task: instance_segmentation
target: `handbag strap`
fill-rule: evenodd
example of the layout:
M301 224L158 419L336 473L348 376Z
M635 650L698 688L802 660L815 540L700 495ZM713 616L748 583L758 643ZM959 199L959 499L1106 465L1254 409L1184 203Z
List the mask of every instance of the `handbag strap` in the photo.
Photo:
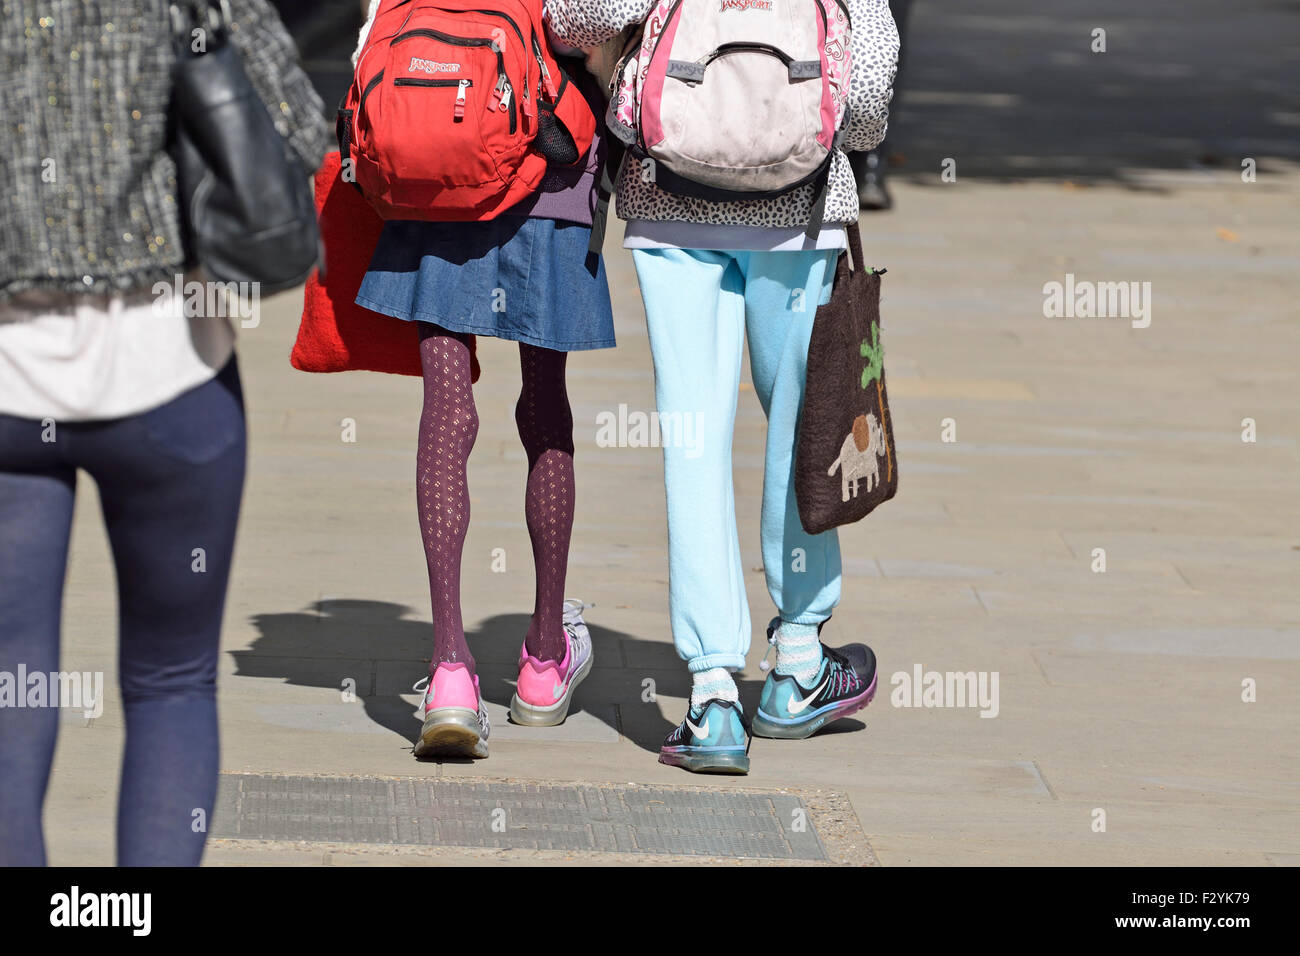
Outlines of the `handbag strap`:
M859 226L856 221L846 227L849 249L852 259L853 271L862 271L865 267L865 263Z
M233 14L228 0L173 0L168 5L169 18L175 42L188 47L192 29L203 28L217 35L229 33L232 27ZM187 12L190 19L184 19Z

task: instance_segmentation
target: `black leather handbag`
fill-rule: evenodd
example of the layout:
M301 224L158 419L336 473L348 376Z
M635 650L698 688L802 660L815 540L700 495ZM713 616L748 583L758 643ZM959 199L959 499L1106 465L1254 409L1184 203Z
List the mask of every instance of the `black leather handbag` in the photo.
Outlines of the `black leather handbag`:
M231 13L227 0L171 3L171 28L176 50L171 105L172 136L170 152L177 165L178 193L188 264L201 265L211 278L223 282L259 282L261 293L272 293L303 283L321 258L321 244L309 179L248 78L239 51L231 39Z

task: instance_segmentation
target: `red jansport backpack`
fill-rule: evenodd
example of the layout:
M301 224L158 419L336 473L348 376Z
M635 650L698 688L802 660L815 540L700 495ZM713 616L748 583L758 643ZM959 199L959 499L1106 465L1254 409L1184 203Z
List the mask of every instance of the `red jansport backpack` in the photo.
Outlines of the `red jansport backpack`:
M383 219L470 221L491 219L537 190L550 161L569 166L584 157L594 137L595 119L583 96L569 81L547 45L542 21L543 0L382 0L358 59L353 82L339 111L338 130L341 156L351 160L355 183Z

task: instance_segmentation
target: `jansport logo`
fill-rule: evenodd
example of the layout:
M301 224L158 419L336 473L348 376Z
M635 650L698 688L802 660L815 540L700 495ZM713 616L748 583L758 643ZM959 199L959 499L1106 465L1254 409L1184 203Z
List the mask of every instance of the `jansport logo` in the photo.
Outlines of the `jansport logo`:
M460 72L461 64L452 62L447 63L412 57L407 71L422 71L430 74L435 73Z
M770 11L774 8L772 0L721 0L720 12L725 12L728 10L751 10L749 9Z

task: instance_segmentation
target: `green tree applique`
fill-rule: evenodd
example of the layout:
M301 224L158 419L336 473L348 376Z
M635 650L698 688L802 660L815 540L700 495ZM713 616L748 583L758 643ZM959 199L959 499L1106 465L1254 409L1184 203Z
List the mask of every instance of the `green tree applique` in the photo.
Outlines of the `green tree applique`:
M872 321L870 330L871 334L870 342L864 339L860 345L860 355L869 360L861 375L861 388L866 389L873 380L879 382L883 366L883 350L880 344L878 323Z

